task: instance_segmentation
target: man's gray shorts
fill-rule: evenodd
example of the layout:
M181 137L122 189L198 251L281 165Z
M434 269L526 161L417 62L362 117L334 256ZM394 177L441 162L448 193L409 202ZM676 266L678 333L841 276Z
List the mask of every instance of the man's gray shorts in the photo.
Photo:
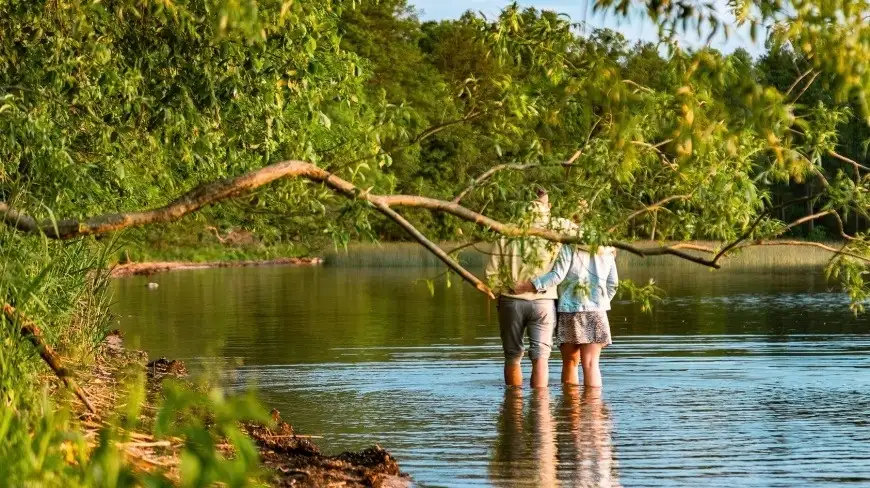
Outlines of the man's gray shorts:
M520 362L524 352L524 336L527 330L530 342L529 356L532 360L541 359L548 359L551 353L554 329L556 321L556 309L555 300L524 300L505 297L500 297L498 310L500 331L505 358L507 362Z

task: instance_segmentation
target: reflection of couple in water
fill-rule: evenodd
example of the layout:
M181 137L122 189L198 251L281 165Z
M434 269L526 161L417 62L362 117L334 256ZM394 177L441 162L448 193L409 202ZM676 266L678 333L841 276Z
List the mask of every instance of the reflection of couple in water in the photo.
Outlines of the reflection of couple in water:
M599 362L601 350L612 342L607 314L618 283L614 248L601 246L593 253L574 245L562 245L560 250L539 238L512 240L503 239L495 244L486 271L487 278L494 290L499 294L498 311L500 331L505 359L504 378L508 386L522 385L521 362L524 352L524 335L529 337L529 356L532 362L531 386L535 388L548 386L548 361L552 347L555 327L563 362L561 380L563 384L579 385L578 366L582 364L584 384L587 388L600 388L602 384ZM532 207L533 225L537 227L552 227L554 223L563 230L577 229L572 222L550 221L548 196L542 190Z
M544 387L532 391L527 414L524 414L523 389L507 388L498 423L498 435L490 466L490 479L498 486L515 486L519 483L536 486L615 487L619 486L611 435L612 427L608 409L601 396L599 388L582 388L565 384L561 402L554 417L550 404L550 391Z

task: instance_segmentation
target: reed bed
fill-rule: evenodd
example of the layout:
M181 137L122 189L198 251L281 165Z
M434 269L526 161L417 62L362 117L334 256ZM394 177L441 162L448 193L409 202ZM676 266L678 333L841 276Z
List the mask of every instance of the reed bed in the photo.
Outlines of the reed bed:
M356 268L437 268L444 266L437 258L416 243L358 243L350 246L347 250L333 251L326 254L323 263L328 266ZM723 269L768 269L822 267L830 260L831 254L825 250L813 247L794 245L764 246L746 248L722 260ZM692 269L701 267L699 265L673 256L662 256L640 257L627 252L619 252L617 258L619 267L663 267ZM466 247L458 252L459 262L465 267L482 269L486 262L488 245L484 243L473 247ZM692 243L715 248L720 244L714 242L698 242ZM463 245L454 243L442 244L447 251ZM638 242L639 247L658 245L651 242ZM841 243L832 242L826 244L832 247L838 247Z
M798 245L776 245L774 246L753 246L738 251L725 258L721 262L723 269L766 269L823 267L828 263L832 256L830 252L814 247ZM617 257L618 266L649 267L697 268L698 264L672 256L661 256L639 257L626 252L620 252ZM697 241L690 243L716 249L723 245L717 242L705 241ZM825 245L836 248L840 247L843 243L831 242L826 242ZM639 247L659 245L651 242L638 242ZM700 255L703 253L694 253Z
M357 268L438 268L443 266L441 261L421 246L415 243L359 243L349 246L347 250L332 251L324 256L324 264L328 266ZM470 268L483 268L487 257L483 252L469 247L458 252L459 263ZM443 248L449 251L457 248L460 244L449 244L442 244ZM479 249L486 250L486 244L481 244Z

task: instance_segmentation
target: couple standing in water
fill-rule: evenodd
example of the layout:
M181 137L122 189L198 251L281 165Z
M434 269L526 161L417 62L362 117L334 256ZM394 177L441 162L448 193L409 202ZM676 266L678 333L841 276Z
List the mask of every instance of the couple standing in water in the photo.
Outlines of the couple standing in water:
M561 383L579 386L578 367L582 366L584 387L599 389L602 385L599 361L601 350L612 342L607 312L617 289L618 279L615 261L615 248L601 247L593 254L574 245L555 246L539 237L513 240L503 239L496 243L486 269L486 276L499 296L498 311L501 338L505 357L504 380L509 387L522 385L521 361L525 351L524 336L529 336L529 356L532 362L531 386L535 388L549 385L548 362L554 342L554 330L562 357ZM547 194L541 190L532 205L533 227L551 227L550 208ZM556 224L564 231L576 230L576 224L560 219Z

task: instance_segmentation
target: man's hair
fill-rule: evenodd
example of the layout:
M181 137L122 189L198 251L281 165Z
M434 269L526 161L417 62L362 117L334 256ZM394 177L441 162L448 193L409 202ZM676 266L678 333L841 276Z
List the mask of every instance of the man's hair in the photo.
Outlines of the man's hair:
M540 187L539 186L536 190L536 196L539 198L543 198L541 197L547 196L547 192L544 188Z

